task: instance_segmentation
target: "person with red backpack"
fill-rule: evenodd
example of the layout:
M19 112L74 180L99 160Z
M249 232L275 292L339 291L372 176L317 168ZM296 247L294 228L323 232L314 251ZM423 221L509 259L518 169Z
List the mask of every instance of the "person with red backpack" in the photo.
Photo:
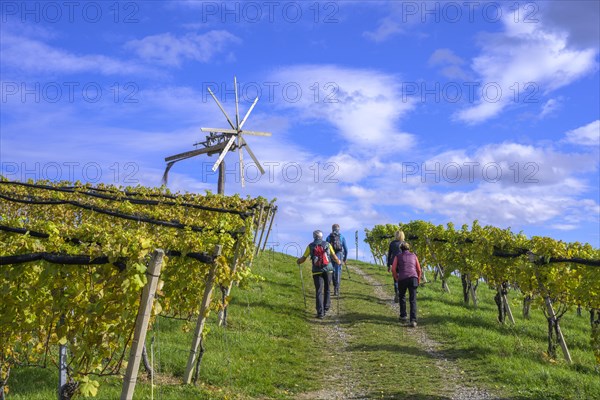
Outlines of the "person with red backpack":
M317 318L322 319L330 307L330 286L333 270L330 260L330 258L337 263L342 264L329 243L323 240L323 234L319 229L313 232L314 241L308 245L302 257L297 259L297 264L303 264L310 255L312 266L312 272L316 295L316 304Z
M332 224L332 233L330 233L326 239L327 242L330 243L337 257L345 264L347 259L348 251L345 238L340 232L340 228L339 224ZM333 276L334 296L339 296L339 291L340 286L342 271L342 264L333 262Z
M421 269L417 256L410 251L410 247L407 242L403 242L400 247L402 252L397 254L393 261L392 268L392 272L396 281L398 282L400 310L400 322L407 322L406 301L406 291L409 290L410 314L410 324L413 328L417 326L417 308L416 297L417 289L420 283Z

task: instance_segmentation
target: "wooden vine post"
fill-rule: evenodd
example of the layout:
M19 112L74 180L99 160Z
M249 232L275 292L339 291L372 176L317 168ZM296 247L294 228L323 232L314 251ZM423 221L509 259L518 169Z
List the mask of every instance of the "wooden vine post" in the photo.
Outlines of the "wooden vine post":
M261 249L261 245L265 230L272 211L272 207L268 205L267 209L267 213L263 222L260 237L257 244L255 251L255 255L258 255Z
M507 297L507 283L505 282L501 285L497 285L496 289L497 293L494 299L498 308L498 318L499 322L504 323L506 316L509 320L514 326L515 322Z
M148 282L144 287L142 291L142 296L136 321L133 340L120 399L123 400L131 400L133 396L142 355L143 348L145 344L146 335L156 291L161 271L164 256L165 252L161 249L156 249L153 254L147 272Z
M514 325L515 323L514 317L509 303L508 301L507 294L504 294L503 292L502 297L503 304L505 308L509 319L512 324Z
M228 287L221 287L222 293L223 304L223 308L218 314L218 326L226 326L227 314L227 309L228 305L225 304L226 299L229 295L232 289L233 281L231 281ZM240 245L240 241L239 237L236 241L234 253L233 264L231 271L231 275L235 274L237 268L237 264L239 257ZM245 231L245 227L240 231L240 235L243 235Z
M196 362L198 355L198 349L201 345L203 328L205 324L212 296L213 288L216 272L216 264L213 262L209 271L205 285L205 289L194 334L194 337L184 375L184 383L188 384L191 383L195 364L198 369ZM222 249L222 245L217 245L213 255L213 259L218 257L221 253Z
M277 211L277 207L274 207L271 214L271 218L267 232L265 240L263 244L262 251L264 251L272 228L275 217L275 215Z
M568 348L560 327L559 320L558 320L549 295L540 278L538 270L536 268L535 273L536 279L538 282L539 289L543 296L548 316L549 326L549 340L551 340L550 336L552 327L556 332L558 341L561 347L565 360L570 364L572 363L572 359ZM535 255L530 252L529 257L530 262L535 262Z
M439 262L439 261L435 253L432 248L431 244L430 239L426 237L426 243L436 264L436 277L437 275L438 271L441 278L442 283L442 287L445 292L450 293L450 290L445 278L443 268Z
M260 244L257 241L258 237L258 233L260 229L261 223L262 225L262 220L264 209L264 205L265 204L261 203L260 208L258 219L254 235L254 245L257 246Z

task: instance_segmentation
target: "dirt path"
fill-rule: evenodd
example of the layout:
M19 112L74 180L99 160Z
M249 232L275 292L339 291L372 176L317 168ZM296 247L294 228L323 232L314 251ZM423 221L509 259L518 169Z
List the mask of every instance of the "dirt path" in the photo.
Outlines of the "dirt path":
M435 361L436 367L441 370L448 388L452 388L453 392L451 399L456 400L478 400L499 399L487 391L476 387L466 386L464 382L465 378L460 372L460 368L452 361L447 359L441 351L441 345L437 342L429 337L426 332L422 327L417 326L416 328L410 328L412 333L411 336L415 337L417 341L424 351L428 353ZM399 316L399 304L394 303L387 292L386 293L381 284L358 267L349 265L349 268L355 273L360 276L368 283L372 286L375 296L383 302L387 303L390 308Z
M328 374L324 376L324 387L317 391L302 393L297 398L303 400L323 400L362 399L366 398L364 394L359 392L356 387L356 371L352 371L352 365L350 361L350 352L347 351L351 338L350 334L341 326L338 315L338 299L332 296L331 308L323 320L314 319L315 329L315 338L324 338L323 348L329 349L327 356L331 358L331 362L332 368L328 370Z

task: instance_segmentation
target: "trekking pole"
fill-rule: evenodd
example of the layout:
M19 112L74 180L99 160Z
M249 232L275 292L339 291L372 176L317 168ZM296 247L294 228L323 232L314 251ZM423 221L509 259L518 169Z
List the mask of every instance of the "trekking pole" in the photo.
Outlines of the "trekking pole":
M305 291L304 283L302 271L302 267L303 266L299 265L299 269L301 280L302 285L302 289L304 301L305 309L307 308L306 296Z
M348 273L349 277L349 279L351 279L350 274L350 272L346 262L344 262L344 264Z
M337 299L337 316L339 317L340 297L339 291L339 287L338 285L337 297L336 295Z

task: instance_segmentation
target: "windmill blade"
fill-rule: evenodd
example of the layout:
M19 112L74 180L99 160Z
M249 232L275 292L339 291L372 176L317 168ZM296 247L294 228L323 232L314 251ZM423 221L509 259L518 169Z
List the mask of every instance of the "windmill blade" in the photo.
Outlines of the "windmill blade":
M229 140L213 166L212 169L213 173L216 170L233 144L236 138L236 136L232 136Z
M239 129L241 130L248 117L252 111L256 104L258 100L258 97L256 97L256 98L251 106L247 112L241 123L239 125Z
M238 136L237 141L238 152L239 158L239 165L240 171L241 187L245 187L244 169L243 158L242 146L241 142L241 138L242 137Z
M245 146L245 148L248 153L256 164L262 175L263 173L264 175L265 171L260 163L250 148L248 144L243 137L240 137L242 146Z
M259 136L266 136L268 137L272 136L272 133L268 132L250 131L243 131L244 134Z
M235 76L234 77L234 86L235 98L236 124L236 128L239 132L240 127L239 124L239 116L238 99L237 80Z
M210 88L207 89L215 101L222 112L225 116L232 129L236 129L228 115Z
M224 133L237 134L238 132L237 130L231 129L213 128L201 128L201 131L204 132L211 132Z

